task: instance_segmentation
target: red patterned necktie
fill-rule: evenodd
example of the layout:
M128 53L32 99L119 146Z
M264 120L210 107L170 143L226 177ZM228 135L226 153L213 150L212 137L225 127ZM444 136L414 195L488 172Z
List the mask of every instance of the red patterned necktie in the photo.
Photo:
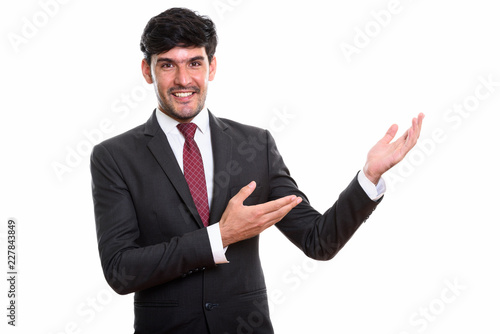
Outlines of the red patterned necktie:
M176 126L185 138L185 141L183 149L183 163L184 175L189 187L193 199L204 226L208 226L209 216L209 210L206 183L202 157L199 149L194 139L194 137L197 127L197 125L193 123L181 123Z

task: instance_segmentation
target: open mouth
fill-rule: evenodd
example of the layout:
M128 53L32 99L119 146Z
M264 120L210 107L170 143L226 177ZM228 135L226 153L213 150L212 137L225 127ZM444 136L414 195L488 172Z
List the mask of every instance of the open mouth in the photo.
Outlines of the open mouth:
M191 99L195 94L200 93L200 89L198 87L194 86L190 86L188 87L173 87L169 89L169 93L175 98L180 101L186 101Z
M194 92L175 92L171 94L175 95L174 96L182 98L188 97L194 94Z

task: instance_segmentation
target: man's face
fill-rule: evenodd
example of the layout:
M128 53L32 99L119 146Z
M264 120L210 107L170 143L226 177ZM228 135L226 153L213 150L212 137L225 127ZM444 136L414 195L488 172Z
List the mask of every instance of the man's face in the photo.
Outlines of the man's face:
M208 81L212 81L215 75L216 69L216 60L214 56L210 64L204 47L192 47L188 48L180 47L176 47L168 51L160 54L153 55L150 66L144 59L142 63L143 75L148 83L154 83L156 93L161 111L171 117L180 122L189 122L203 109L206 98L208 86Z

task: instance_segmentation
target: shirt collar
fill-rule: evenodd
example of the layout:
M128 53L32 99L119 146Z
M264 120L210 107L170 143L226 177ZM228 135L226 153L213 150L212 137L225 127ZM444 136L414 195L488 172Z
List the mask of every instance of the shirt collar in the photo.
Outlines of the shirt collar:
M156 112L156 116L159 124L166 135L172 132L181 134L178 130L177 125L180 123L159 110L157 107L155 111ZM208 110L205 106L198 115L194 117L191 122L196 124L199 130L204 134L208 133L209 127L209 117Z

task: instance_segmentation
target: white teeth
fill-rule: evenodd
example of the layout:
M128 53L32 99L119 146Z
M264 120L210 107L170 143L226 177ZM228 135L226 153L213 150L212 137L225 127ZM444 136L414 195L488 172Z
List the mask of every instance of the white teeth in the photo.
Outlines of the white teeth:
M185 93L175 93L173 94L177 97L187 97L193 94L193 92L187 92Z

